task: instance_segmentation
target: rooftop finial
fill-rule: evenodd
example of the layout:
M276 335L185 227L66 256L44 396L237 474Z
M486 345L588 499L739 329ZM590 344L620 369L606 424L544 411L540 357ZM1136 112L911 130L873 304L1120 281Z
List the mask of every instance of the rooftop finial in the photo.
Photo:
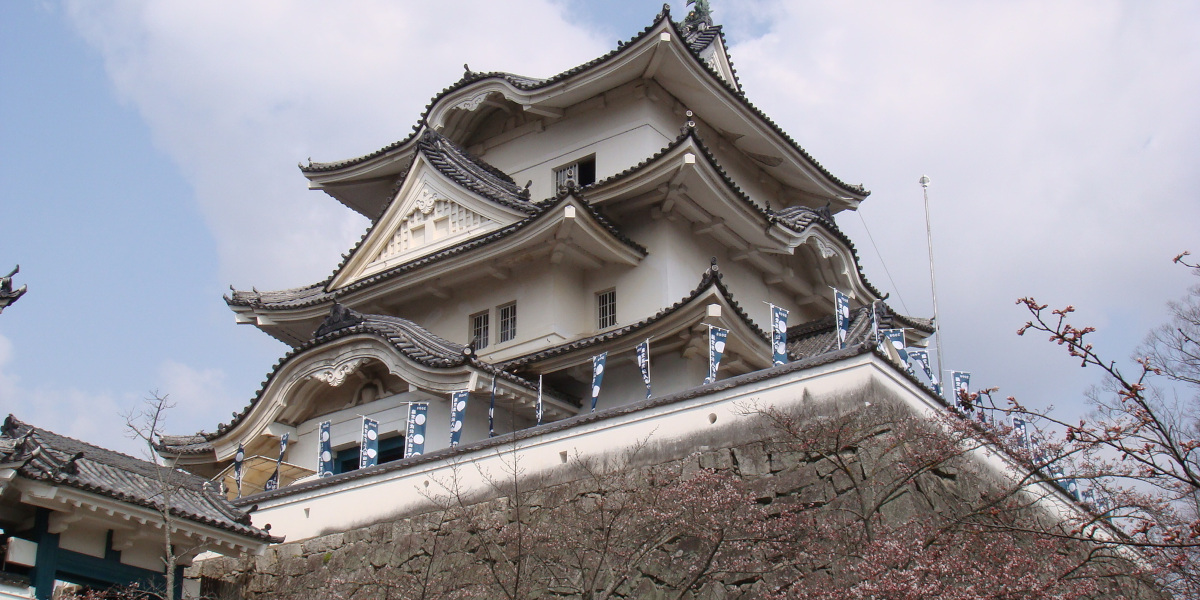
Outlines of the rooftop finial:
M0 313L5 308L18 300L27 291L27 286L23 285L19 288L14 289L12 283L12 277L16 275L19 271L19 264L6 276L0 277Z
M686 31L702 31L713 25L711 13L711 9L707 0L687 0L686 5L695 7L687 15L683 22L683 26Z

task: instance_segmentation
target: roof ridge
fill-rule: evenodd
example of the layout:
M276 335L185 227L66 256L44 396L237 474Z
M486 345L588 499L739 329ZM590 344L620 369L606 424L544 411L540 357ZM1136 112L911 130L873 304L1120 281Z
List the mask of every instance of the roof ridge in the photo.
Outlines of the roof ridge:
M586 62L547 78L533 78L499 71L489 72L473 72L467 69L462 77L436 94L425 107L409 135L403 139L388 145L368 154L353 158L338 161L303 164L299 165L301 171L305 173L315 173L332 170L370 160L402 146L416 138L422 128L427 128L427 116L435 104L447 95L472 83L491 78L501 78L520 89L534 89L551 84L606 60L647 35L652 30L665 18L669 18L669 5L663 4L663 10L657 14L653 23L626 41L618 42L616 48L595 59ZM532 85L528 83L533 81L538 82Z

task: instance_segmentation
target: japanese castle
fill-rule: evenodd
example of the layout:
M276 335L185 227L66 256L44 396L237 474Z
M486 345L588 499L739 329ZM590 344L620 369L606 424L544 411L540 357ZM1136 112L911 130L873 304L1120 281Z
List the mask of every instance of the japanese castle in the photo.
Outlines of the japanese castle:
M908 345L923 345L933 329L929 321L895 314L862 272L854 246L836 224L839 214L856 209L870 193L833 175L745 97L730 59L721 29L702 2L682 22L673 21L667 5L645 30L604 56L546 79L471 70L434 97L408 137L360 157L301 165L310 186L371 220L366 232L326 280L281 291L234 291L225 299L239 323L252 325L290 346L245 408L205 433L167 437L160 453L188 471L223 484L234 504L257 505L253 522L293 541L421 505L416 483L451 462L487 460L500 446L543 449L527 466L558 464L569 453L618 450L652 420L655 442L687 445L691 429L709 427L743 395L786 384L802 386L782 393L799 398L805 386L835 389L877 379L937 402L891 353L867 342L878 328L904 328ZM847 335L838 340L833 287L851 299ZM786 343L773 344L772 307L787 310ZM727 335L716 372L709 376L711 330ZM702 417L682 417L698 405Z

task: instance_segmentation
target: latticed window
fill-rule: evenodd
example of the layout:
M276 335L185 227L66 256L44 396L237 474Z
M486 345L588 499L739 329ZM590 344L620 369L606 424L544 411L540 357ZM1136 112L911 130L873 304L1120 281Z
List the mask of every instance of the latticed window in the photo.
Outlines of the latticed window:
M555 190L568 185L568 182L572 182L579 187L595 183L596 175L595 159L594 156L555 169Z
M598 328L603 329L614 326L617 322L616 315L616 308L615 289L611 289L596 294L597 302Z
M517 311L516 302L497 307L499 326L498 342L505 342L516 338L517 316Z
M489 330L489 315L488 311L478 313L470 316L470 328L472 343L476 350L484 349L488 346L490 333Z

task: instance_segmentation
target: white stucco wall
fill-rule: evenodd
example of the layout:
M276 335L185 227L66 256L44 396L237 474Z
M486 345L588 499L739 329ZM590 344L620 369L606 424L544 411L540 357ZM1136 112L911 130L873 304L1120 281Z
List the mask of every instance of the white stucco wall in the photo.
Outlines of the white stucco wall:
M923 406L930 403L922 391L871 355L867 355L671 404L651 408L521 440L379 474L352 479L341 484L299 492L280 498L256 501L261 509L253 515L255 525L271 524L273 533L286 535L289 541L301 540L327 532L344 530L427 506L430 497L448 493L447 487L456 487L464 493L489 489L489 480L503 479L515 457L526 476L536 477L565 467L566 459L577 455L597 457L619 452L648 439L661 444L688 444L687 440L718 424L722 426L749 418L747 406L786 408L804 402L806 391L819 398L832 398L875 382L909 402ZM629 386L616 380L612 395ZM644 388L634 389L637 399L644 397Z

